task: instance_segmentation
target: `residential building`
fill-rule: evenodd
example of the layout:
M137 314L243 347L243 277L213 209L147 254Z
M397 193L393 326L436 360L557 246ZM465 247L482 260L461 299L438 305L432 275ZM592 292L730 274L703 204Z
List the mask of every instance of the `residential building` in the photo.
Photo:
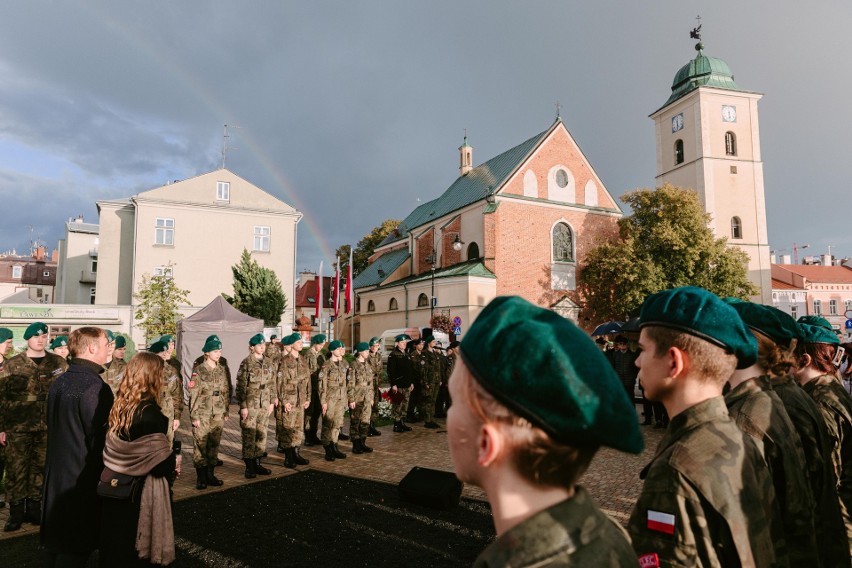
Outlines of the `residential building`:
M70 219L65 224L64 238L59 241L59 257L56 296L56 303L65 304L94 304L96 295L96 280L98 263L99 229L97 224L85 223L82 216Z
M307 324L311 327L312 333L323 333L328 335L331 319L333 315L333 284L334 278L330 276L322 276L322 306L320 312L320 320L316 319L316 303L318 299L318 285L319 279L315 273L308 271L302 271L299 276L295 294L296 310L296 318L303 316L308 319Z
M848 318L845 314L852 311L852 269L845 266L798 265L790 265L772 264L772 279L802 290L806 292L806 314L798 315L820 315L829 321L837 332L842 332L847 339L852 337L852 328L846 328L846 322Z
M772 281L772 305L788 314L795 319L807 314L808 310L807 290L799 286L773 278Z
M11 301L11 297L15 296L15 301L21 301L44 304L54 302L54 291L56 283L57 261L57 252L55 251L48 257L44 246L37 246L33 252L32 256L21 256L14 254L7 254L0 257L0 301Z

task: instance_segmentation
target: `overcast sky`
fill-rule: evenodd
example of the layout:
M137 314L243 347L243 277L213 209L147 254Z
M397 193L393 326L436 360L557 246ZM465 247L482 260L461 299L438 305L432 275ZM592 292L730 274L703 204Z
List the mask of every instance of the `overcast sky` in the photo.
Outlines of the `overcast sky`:
M67 218L79 214L97 223L95 200L123 197L220 167L223 124L234 125L226 167L302 211L297 268L315 269L341 244L355 242L386 218L403 218L422 200L438 197L458 175L458 146L467 127L476 165L550 127L560 100L563 120L613 196L654 183L656 157L652 113L666 101L675 72L696 55L689 34L700 12L706 54L726 60L741 88L765 93L759 107L770 245L777 250L810 243L808 252L852 256L849 198L852 77L848 62L852 2L616 1L422 1L230 2L199 0L128 2L2 1L0 7L0 250L26 251L33 236L55 248Z

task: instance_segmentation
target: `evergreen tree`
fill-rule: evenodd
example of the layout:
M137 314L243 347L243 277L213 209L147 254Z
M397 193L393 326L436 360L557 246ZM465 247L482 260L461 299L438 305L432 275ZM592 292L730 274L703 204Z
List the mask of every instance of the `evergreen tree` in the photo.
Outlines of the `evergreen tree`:
M170 262L164 271L164 275L154 276L144 273L140 289L134 296L138 303L134 318L142 321L139 325L145 332L146 341L167 334L176 335L176 324L180 317L178 306L188 304L188 298L189 290L178 288L172 276L173 264Z
M252 258L248 250L244 249L238 264L232 266L234 297L223 294L226 300L237 309L246 314L259 319L263 319L265 327L276 327L281 321L281 315L287 307L287 300L282 288L280 281L274 272L268 268L262 267Z

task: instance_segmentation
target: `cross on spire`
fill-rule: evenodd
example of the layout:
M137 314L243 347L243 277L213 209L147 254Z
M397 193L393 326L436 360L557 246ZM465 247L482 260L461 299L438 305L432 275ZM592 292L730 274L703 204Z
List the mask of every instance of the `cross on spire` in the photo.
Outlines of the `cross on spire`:
M557 100L555 104L556 110L556 118L558 121L561 117L560 111L562 106L558 100Z

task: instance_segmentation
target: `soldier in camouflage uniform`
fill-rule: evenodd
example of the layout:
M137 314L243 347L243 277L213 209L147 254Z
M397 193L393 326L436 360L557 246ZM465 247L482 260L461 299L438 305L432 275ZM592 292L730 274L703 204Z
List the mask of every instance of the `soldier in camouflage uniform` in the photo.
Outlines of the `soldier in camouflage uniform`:
M7 328L0 328L0 375L1 377L5 363L5 359L12 347L13 332ZM0 444L0 479L3 479L5 468L5 444ZM0 496L0 508L5 507L5 500L4 496Z
M280 361L277 382L277 403L276 414L281 423L281 433L279 439L279 447L283 447L285 456L284 466L292 469L299 465L308 465L309 461L301 456L300 447L304 440L304 411L310 406L311 394L310 373L307 360L301 354L303 344L301 335L296 331L281 342L288 346L287 355Z
M57 336L51 343L49 347L50 351L54 354L58 356L67 361L68 361L69 357L68 336Z
M347 387L347 395L350 411L350 433L352 440L354 454L370 453L374 450L365 444L369 433L371 410L374 394L374 370L369 360L370 356L370 348L368 343L361 342L355 347L356 358L351 367Z
M280 364L280 363L285 355L285 345L278 338L277 334L272 334L267 345L265 356L268 359L274 364Z
M409 342L407 346L408 355L410 362L411 378L413 387L409 399L405 420L410 423L416 423L424 418L416 412L420 409L423 393L423 385L426 375L426 368L428 364L428 354L424 353L425 344L423 339L414 339Z
M229 403L233 395L232 375L231 374L227 359L223 356L219 356L218 365L223 368L226 375L227 391L227 399ZM204 362L205 358L205 354L203 354L194 360L193 364L193 368ZM221 343L220 339L217 334L212 334L205 339L205 343L215 340ZM217 466L221 466L221 463L217 463Z
M310 375L311 387L311 403L306 414L306 431L305 446L321 445L321 441L317 435L319 430L319 421L322 415L321 405L319 399L319 392L318 379L320 370L325 362L325 357L321 354L326 342L326 336L323 334L317 334L311 338L311 345L306 355Z
M206 489L207 485L220 486L224 483L215 476L215 468L218 462L218 451L225 422L228 418L227 377L224 369L220 364L222 344L217 338L204 344L202 350L205 355L202 363L194 367L188 384L189 392L189 414L193 430L194 449L193 461L197 474L196 490Z
M184 407L183 384L174 367L168 363L168 344L158 340L149 347L149 352L156 354L164 360L163 373L163 386L160 396L159 405L163 414L169 421L170 426L167 430L166 435L170 445L174 441L174 436L180 425L180 418Z
M158 341L167 345L167 354L162 356L165 363L173 368L180 379L182 372L181 364L178 358L173 356L175 352L175 347L176 345L174 335L162 335Z
M460 342L456 341L452 341L446 350L442 363L442 383L439 388L438 397L436 403L436 417L444 418L452 402L449 395L448 382L454 368L457 356L457 352Z
M387 364L388 379L390 384L390 395L392 402L392 415L394 422L393 431L399 433L412 430L404 422L408 407L410 394L413 389L412 370L412 364L406 353L407 344L411 340L408 335L402 334L395 337L395 347L388 357Z
M65 359L45 351L48 329L45 324L38 322L28 326L24 334L27 345L27 350L5 361L0 377L0 444L4 444L7 462L6 475L6 492L10 505L10 514L5 527L6 531L18 530L23 521L39 524L40 520L41 498L47 443L47 395L54 380L69 367Z
M788 565L772 480L763 458L751 438L745 436L731 419L722 396L723 385L736 368L747 368L757 361L757 342L734 310L716 296L698 287L682 287L651 295L644 301L640 318L640 355L636 362L647 399L663 402L672 418L652 460L640 473L644 486L629 520L628 529L641 566L771 566Z
M817 325L799 324L802 341L796 348L799 368L795 375L805 392L810 395L817 404L829 434L831 453L831 462L834 468L838 498L842 516L846 529L848 543L852 551L852 398L837 377L834 361L840 341L833 332Z
M421 353L421 359L425 361L422 372L421 393L421 413L423 416L425 428L436 429L440 427L434 420L435 408L438 392L441 382L441 356L435 347L436 341L433 336L429 336L424 339L425 348Z
M381 400L381 393L380 388L382 380L382 376L383 364L380 349L382 340L378 337L373 337L369 343L369 356L368 361L373 371L373 383L374 387L373 400L371 411L371 420L368 432L368 436L380 436L381 432L375 427L376 422L378 418L378 405Z
M321 441L325 451L325 460L332 461L339 459L343 459L347 456L337 447L340 429L343 423L344 415L347 403L347 384L349 368L349 363L342 358L346 351L343 342L336 340L329 344L330 357L321 368L318 379L320 403L323 415Z
M115 337L112 358L104 366L105 371L100 374L102 379L111 389L114 396L117 391L127 363L123 359L126 347L126 341L124 337L119 335Z
M260 459L266 451L267 426L269 417L273 413L274 406L277 369L271 362L264 357L266 346L263 334L257 334L249 340L250 354L241 363L237 376L236 401L240 408L240 413L242 436L242 455L246 466L245 477L250 479L259 475L269 475L272 471L260 465Z

